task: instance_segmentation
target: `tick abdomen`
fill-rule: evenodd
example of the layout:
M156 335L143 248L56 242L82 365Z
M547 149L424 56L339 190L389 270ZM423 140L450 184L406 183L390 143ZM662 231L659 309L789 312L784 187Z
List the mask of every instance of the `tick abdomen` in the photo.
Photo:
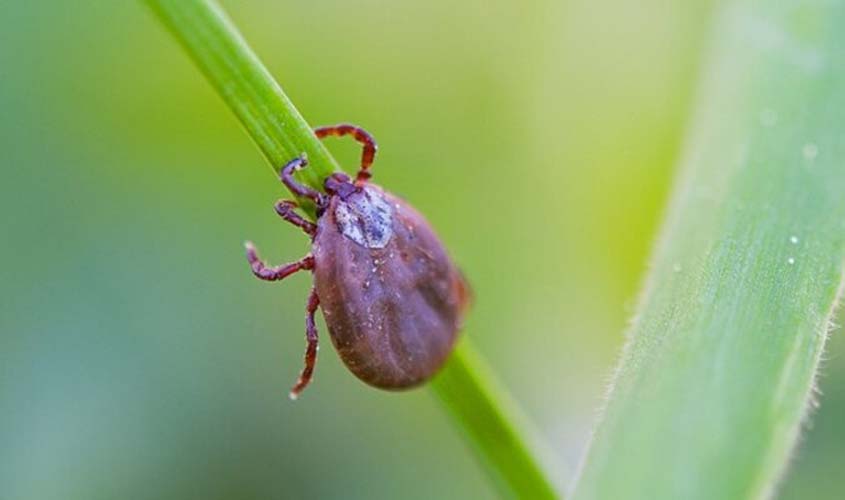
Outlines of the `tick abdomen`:
M451 351L461 322L467 295L463 279L446 254L442 245L424 218L405 202L372 185L368 185L344 198L335 196L320 219L313 245L315 286L333 343L347 367L362 380L374 386L389 389L407 388L423 382L436 372Z

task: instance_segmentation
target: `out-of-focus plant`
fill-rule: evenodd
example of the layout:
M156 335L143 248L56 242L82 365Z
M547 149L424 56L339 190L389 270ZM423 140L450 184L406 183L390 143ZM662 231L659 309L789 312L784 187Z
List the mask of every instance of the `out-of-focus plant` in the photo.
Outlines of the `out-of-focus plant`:
M722 3L714 24L715 32L672 201L654 259L605 410L575 490L575 498L721 499L770 497L783 472L813 398L814 379L834 311L841 294L845 253L845 113L845 3L824 1L734 0Z

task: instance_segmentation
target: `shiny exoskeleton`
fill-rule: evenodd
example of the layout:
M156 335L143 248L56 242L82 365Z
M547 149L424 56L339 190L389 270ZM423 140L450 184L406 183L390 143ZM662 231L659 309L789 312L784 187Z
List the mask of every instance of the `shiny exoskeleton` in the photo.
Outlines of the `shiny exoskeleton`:
M354 182L344 174L337 172L324 180L324 193L295 182L293 174L308 164L304 158L294 158L281 169L281 181L295 194L313 200L317 207L317 223L313 223L300 216L293 201L279 201L274 208L281 217L304 230L312 239L311 253L298 261L277 267L268 267L259 258L253 244L246 243L247 256L255 276L268 281L280 280L298 271L312 271L314 284L307 303L305 367L289 395L295 399L311 380L316 360L318 340L314 316L317 309L321 309L332 340L343 362L360 379L373 386L385 389L405 389L426 381L442 366L452 349L469 302L470 292L464 278L423 216L404 201L368 182L377 146L372 137L363 129L344 124L314 130L317 137L351 135L363 145L361 167Z

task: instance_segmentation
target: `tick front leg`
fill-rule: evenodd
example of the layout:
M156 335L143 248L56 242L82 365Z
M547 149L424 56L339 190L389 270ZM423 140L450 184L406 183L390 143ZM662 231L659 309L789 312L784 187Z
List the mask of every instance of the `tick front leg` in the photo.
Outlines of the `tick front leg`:
M296 181L293 177L293 173L300 170L308 165L307 159L303 157L299 157L290 161L281 169L280 176L282 182L295 195L310 199L319 207L324 206L327 201L326 197L321 193Z
M319 296L317 295L316 288L312 288L308 301L306 311L306 339L307 343L306 352L304 358L304 367L297 382L291 390L289 394L290 399L294 400L298 398L299 394L307 387L312 377L316 361L318 346L318 334L315 321L315 314L319 305Z
M313 238L316 233L317 226L304 218L294 211L298 206L295 201L285 200L281 200L276 203L275 208L276 211L283 219L300 228L307 234Z
M255 246L250 242L246 242L245 246L247 254L247 258L250 264L253 274L260 279L268 281L276 281L281 280L294 273L303 270L311 270L314 266L314 260L312 256L308 255L295 262L275 267L269 267L259 258Z
M356 185L361 186L371 177L369 170L373 162L378 147L374 138L365 130L359 127L349 124L339 124L334 126L319 127L314 130L315 135L321 139L327 136L339 136L352 135L355 140L363 145L360 168L356 180Z

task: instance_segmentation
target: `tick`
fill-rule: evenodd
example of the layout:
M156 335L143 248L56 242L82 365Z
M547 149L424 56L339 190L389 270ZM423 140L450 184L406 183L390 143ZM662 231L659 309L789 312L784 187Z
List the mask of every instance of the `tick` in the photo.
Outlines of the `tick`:
M382 389L397 390L419 385L436 373L451 352L470 300L470 290L461 273L424 217L406 202L368 181L377 146L371 135L359 127L342 124L314 129L318 138L350 135L363 146L360 168L354 182L344 173L335 173L325 179L322 192L298 183L292 175L308 165L306 158L294 158L281 169L281 181L290 191L315 203L317 219L314 224L296 212L297 203L284 199L276 203L275 210L283 219L300 228L311 238L311 252L300 260L276 267L267 266L259 257L253 243L246 242L247 257L253 273L262 280L279 281L299 271L311 271L313 284L306 306L305 331L307 344L302 372L289 395L295 400L312 379L318 348L318 334L314 318L317 308L321 309L332 341L341 359L350 371L365 383Z

